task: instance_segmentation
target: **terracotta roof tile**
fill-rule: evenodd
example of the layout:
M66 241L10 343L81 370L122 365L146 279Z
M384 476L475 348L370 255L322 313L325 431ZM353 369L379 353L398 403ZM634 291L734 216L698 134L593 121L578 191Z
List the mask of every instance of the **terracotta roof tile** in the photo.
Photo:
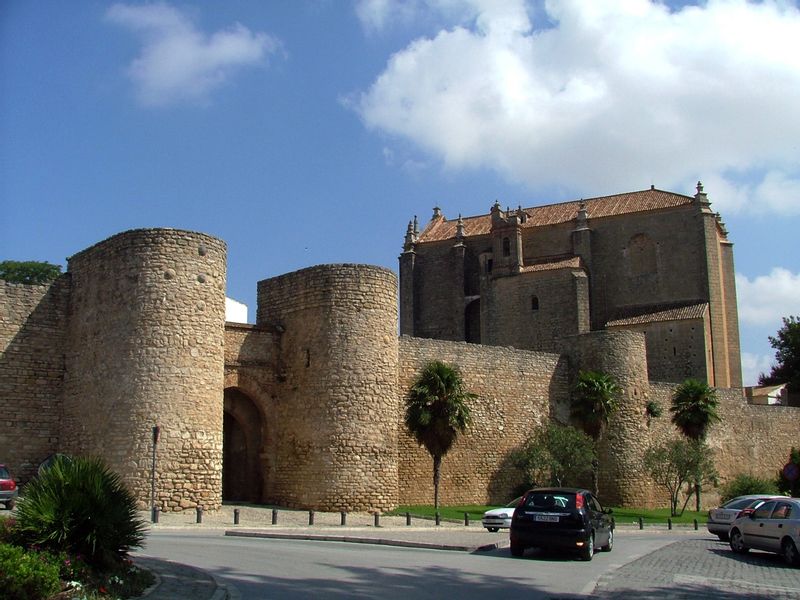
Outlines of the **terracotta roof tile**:
M538 261L532 264L524 266L521 270L522 273L544 271L563 269L578 269L583 266L580 257L576 256L563 256L559 257L554 257L547 260Z
M575 218L581 203L585 204L589 219L662 209L691 204L693 197L655 189L648 189L640 191L527 208L522 210L529 216L522 228L528 228L569 222ZM431 220L420 235L419 242L432 242L455 238L457 220L447 220L442 217ZM491 214L463 218L465 236L470 237L488 234L491 229Z
M703 317L708 307L708 303L699 303L690 305L678 306L667 308L662 305L657 307L643 307L639 309L628 309L628 313L637 313L613 320L606 323L606 327L611 327L643 324L655 322L673 321L691 319L698 319Z

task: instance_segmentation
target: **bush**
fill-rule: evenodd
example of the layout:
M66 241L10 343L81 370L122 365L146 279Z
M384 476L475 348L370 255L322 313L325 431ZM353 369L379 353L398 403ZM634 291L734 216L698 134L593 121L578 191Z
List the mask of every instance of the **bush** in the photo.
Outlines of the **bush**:
M722 504L723 503L738 496L756 494L777 494L777 489L774 482L751 475L747 474L739 474L726 484L722 486L720 494Z
M51 596L60 591L61 587L58 565L45 553L29 552L22 548L7 544L0 544L0 589L8 600L37 600Z
M145 523L138 517L135 499L122 482L119 475L109 470L99 459L77 458L69 460L59 457L52 465L29 483L18 504L16 529L24 545L39 547L46 550L82 556L90 566L101 569L109 568L124 558L131 549L140 546L144 538Z

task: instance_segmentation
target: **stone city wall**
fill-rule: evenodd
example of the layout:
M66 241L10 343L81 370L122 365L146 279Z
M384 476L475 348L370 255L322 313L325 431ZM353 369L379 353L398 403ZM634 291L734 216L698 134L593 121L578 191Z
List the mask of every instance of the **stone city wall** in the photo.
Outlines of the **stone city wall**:
M0 280L0 432L0 461L8 465L14 477L24 481L35 475L38 465L46 458L58 450L65 347L65 322L69 293L69 277L64 275L51 285L31 285L13 284Z

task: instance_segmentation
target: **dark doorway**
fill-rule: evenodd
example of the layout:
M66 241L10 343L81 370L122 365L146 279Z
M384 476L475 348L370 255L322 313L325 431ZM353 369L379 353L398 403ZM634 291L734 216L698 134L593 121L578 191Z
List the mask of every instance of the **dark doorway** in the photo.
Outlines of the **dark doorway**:
M481 344L480 317L480 300L476 299L468 304L465 310L465 341L469 343Z
M222 476L223 500L257 503L261 501L263 476L260 456L262 449L262 415L249 396L236 388L227 388L224 393L223 444L223 469Z

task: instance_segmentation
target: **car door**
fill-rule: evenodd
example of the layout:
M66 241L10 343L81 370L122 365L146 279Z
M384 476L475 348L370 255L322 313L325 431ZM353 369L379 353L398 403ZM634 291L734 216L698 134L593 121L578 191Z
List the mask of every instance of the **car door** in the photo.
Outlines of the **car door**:
M597 499L592 494L586 494L587 506L590 511L590 516L595 532L595 544L598 546L604 546L608 543L608 539L610 528L610 519L603 511L602 507Z
M769 528L764 526L768 524L771 515L777 503L776 501L767 501L756 508L754 512L748 517L740 520L742 536L746 546L759 549L771 550Z
M792 513L792 504L785 501L777 501L770 517L763 522L763 531L764 549L776 552L780 551L781 540L788 529L789 519Z

